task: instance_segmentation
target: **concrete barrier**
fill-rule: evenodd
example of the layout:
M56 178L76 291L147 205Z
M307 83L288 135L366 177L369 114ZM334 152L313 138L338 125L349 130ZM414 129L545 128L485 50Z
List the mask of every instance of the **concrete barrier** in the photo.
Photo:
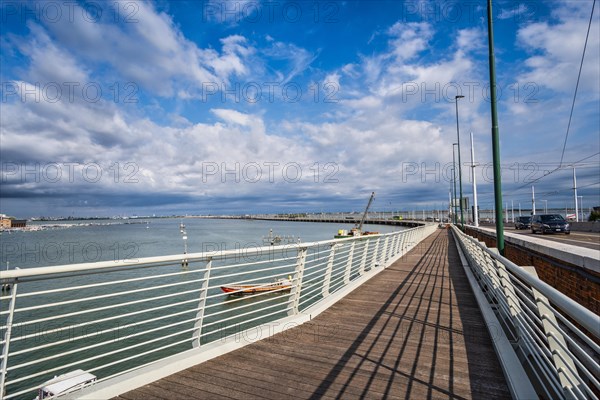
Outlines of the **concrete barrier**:
M586 222L570 222L571 228L572 231L583 232L600 232L600 221L596 221L590 222L584 221Z

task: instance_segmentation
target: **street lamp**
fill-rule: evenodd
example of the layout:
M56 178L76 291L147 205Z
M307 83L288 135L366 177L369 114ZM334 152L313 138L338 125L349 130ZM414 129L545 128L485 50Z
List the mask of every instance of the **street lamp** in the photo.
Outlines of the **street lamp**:
M579 198L579 202L578 204L581 211L581 219L580 219L583 223L584 219L584 211L583 204L582 200L583 196L576 196Z
M459 199L461 219L461 229L465 230L464 229L464 220L462 200L463 196L462 187L461 159L460 146L459 119L458 116L458 99L465 97L462 95L456 95L455 98L456 111L457 133L458 157L459 184Z
M454 147L458 145L457 143L453 143L453 201L452 199L453 207L453 220L455 225L457 222L456 198L456 167L455 154Z

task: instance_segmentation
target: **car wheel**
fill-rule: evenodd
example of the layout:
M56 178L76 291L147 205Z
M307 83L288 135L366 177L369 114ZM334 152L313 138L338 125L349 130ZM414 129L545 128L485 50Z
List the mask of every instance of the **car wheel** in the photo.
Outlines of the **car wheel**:
M566 235L570 235L570 232L565 232Z
M536 234L536 232L534 228L532 226L531 231L532 234Z

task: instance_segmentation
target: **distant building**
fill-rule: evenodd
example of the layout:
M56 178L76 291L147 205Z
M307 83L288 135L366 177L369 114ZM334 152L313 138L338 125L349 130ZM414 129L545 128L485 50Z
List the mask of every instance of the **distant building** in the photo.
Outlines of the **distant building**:
M25 228L26 226L27 221L25 220L18 220L11 217L7 217L5 216L0 219L0 226L2 229L17 228Z
M25 220L18 220L15 219L11 220L11 228L25 228L26 226L27 221Z

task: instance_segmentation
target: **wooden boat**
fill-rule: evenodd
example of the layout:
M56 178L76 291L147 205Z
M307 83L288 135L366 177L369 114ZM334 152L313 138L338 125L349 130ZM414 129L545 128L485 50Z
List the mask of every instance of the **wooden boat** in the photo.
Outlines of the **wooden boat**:
M270 283L242 284L238 284L223 286L220 287L223 292L231 295L235 295L252 294L269 292L278 291L282 292L285 291L289 291L291 288L291 281L288 277L288 279L280 279L274 282Z

